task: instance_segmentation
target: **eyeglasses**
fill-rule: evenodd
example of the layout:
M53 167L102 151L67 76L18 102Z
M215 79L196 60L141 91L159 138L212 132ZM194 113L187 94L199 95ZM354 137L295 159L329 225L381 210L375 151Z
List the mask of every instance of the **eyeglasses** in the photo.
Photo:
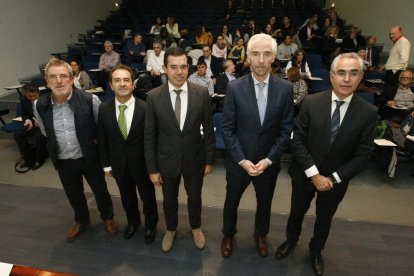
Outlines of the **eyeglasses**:
M361 75L361 71L357 70L345 71L347 70L339 70L332 72L339 77L344 78L348 75L351 78L357 78Z
M55 81L57 81L59 79L62 81L67 81L70 77L70 76L66 74L54 75L56 74L51 74L49 75L48 76L48 80Z
M400 77L400 79L409 80L413 78L411 77L402 77L404 76Z

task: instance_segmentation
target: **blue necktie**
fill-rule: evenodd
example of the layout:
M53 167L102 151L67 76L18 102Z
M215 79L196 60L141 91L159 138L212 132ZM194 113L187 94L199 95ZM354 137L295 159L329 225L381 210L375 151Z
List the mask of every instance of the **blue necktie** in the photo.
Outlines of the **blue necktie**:
M266 84L267 83L261 82L257 83L259 89L257 101L258 108L259 112L261 126L263 123L266 111L266 99L263 91Z
M336 107L334 112L332 116L331 123L331 136L330 143L332 144L336 136L340 126L340 106L345 102L343 101L336 100Z

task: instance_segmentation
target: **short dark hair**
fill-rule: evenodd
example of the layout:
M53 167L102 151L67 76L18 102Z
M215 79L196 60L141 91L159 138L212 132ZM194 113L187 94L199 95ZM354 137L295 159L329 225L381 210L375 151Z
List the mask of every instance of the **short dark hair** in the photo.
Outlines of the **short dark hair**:
M39 89L39 85L38 85L34 83L28 83L24 85L24 89L25 93L34 92L40 93Z
M132 69L130 69L132 68L123 64L120 64L112 68L112 70L110 72L109 77L109 81L112 82L112 78L113 72L115 72L117 70L125 70L129 72L131 76L131 80L134 81L135 77L134 79L134 74Z
M203 65L207 67L207 65L205 61L200 59L199 59L197 63L197 66L199 66Z
M182 48L176 47L170 47L165 51L164 58L164 65L167 66L168 64L168 57L171 56L178 57L184 55L186 58L188 64L188 59L185 52Z

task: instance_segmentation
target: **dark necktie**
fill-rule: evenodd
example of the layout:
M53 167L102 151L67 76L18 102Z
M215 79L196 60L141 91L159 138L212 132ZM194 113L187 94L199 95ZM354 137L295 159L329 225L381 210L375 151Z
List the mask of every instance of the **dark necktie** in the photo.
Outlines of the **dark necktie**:
M127 139L127 126L125 114L125 109L128 107L125 105L119 105L118 108L120 112L119 115L118 120L118 124L122 135L125 140Z
M366 57L367 63L370 67L371 65L371 48L368 48Z
M180 93L183 91L179 89L177 90L173 90L177 95L175 103L175 107L174 112L175 110L175 116L177 120L179 127L180 125L181 109L181 102Z
M343 101L336 100L336 107L331 119L331 137L330 142L331 144L334 140L337 134L338 130L340 126L340 106L345 102Z
M263 123L266 111L266 99L264 93L264 88L266 84L267 83L261 82L257 83L259 89L257 101L261 126Z

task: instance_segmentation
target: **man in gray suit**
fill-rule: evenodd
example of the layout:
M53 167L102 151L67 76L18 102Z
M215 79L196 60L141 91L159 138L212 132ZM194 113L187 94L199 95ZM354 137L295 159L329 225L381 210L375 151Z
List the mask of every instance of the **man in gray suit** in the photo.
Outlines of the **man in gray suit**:
M207 88L192 84L187 82L188 68L187 58L183 50L173 46L167 50L164 56L164 70L168 77L168 82L150 91L147 98L147 110L145 126L144 145L147 170L154 185L162 187L164 200L163 205L167 228L162 244L162 251L167 252L172 248L176 234L178 219L177 215L178 207L178 195L181 175L184 179L184 184L188 197L188 208L190 224L194 238L194 242L197 248L203 249L205 244L205 238L201 228L201 193L203 181L203 176L212 172L212 168L214 148L214 132L210 100ZM200 130L203 126L204 136L202 136Z
M358 173L365 169L369 163L371 153L374 148L374 128L377 117L376 108L358 96L353 95L363 76L364 68L363 61L356 53L346 53L336 57L332 63L330 77L333 90L322 92L306 97L303 103L299 114L296 118L292 149L293 159L289 172L292 178L292 190L291 209L286 232L287 240L281 244L276 253L276 258L281 259L287 256L295 246L300 236L302 221L316 193L316 219L314 227L314 234L309 245L312 268L317 275L322 275L324 271L324 265L321 254L328 237L333 216L346 193L349 181Z

